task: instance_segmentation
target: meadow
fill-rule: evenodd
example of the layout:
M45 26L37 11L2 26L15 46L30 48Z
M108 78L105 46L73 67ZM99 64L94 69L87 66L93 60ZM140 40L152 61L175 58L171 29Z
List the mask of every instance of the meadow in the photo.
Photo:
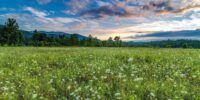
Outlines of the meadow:
M42 47L38 48L34 47L0 47L0 99L7 100L14 100L16 99L23 100L75 100L116 100L120 99L125 100L181 100L183 99L188 100L200 100L200 50L196 49L170 49L148 48L95 48L73 47Z

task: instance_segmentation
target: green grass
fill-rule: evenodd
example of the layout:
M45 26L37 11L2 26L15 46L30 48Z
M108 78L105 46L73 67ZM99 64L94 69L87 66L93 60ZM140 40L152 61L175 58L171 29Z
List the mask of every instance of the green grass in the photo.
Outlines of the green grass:
M103 100L108 99L112 99L135 100L139 99L156 100L154 99L163 100L179 100L183 99L190 100L200 100L200 50L194 49L164 49L142 48L74 48L45 48L23 47L0 47L0 99L41 100L52 100L61 99L65 100L78 99L90 99L94 100L101 99Z

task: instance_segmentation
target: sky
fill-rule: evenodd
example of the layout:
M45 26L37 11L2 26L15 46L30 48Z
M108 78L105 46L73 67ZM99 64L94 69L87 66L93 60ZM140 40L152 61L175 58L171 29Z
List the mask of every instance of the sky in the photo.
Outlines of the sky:
M90 34L101 39L105 40L109 37L120 36L124 40L143 41L152 40L167 39L174 38L173 36L159 37L154 37L149 34L160 32L177 31L191 30L195 30L200 29L200 0L0 0L0 24L4 24L8 18L15 18L19 24L20 28L24 30L32 31L36 29L42 31L57 31L69 33L78 33L82 35L87 36ZM185 35L187 36L175 37L178 38L199 38L193 36Z

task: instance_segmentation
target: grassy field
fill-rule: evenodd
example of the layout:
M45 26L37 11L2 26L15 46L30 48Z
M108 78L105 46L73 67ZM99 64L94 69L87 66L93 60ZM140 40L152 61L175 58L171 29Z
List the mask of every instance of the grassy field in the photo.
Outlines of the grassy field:
M200 50L194 49L164 49L142 48L74 48L45 48L23 47L0 47L0 99L41 100L54 100L59 99L63 100L80 99L96 100L100 99L104 100L107 99L112 100L116 99L131 100L136 100L140 99L147 100L183 100L181 99L190 100L200 100Z

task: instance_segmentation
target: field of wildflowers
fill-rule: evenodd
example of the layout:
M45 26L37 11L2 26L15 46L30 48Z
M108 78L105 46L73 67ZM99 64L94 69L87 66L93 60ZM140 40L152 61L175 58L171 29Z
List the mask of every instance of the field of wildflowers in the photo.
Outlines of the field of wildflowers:
M78 100L106 100L104 99L113 100L119 99L126 100L156 100L154 99L161 100L200 100L200 50L196 49L171 49L137 48L80 48L76 47L72 48L47 48L43 47L39 48L29 47L0 47L0 99L13 100L11 99L28 100L69 100L75 99Z

